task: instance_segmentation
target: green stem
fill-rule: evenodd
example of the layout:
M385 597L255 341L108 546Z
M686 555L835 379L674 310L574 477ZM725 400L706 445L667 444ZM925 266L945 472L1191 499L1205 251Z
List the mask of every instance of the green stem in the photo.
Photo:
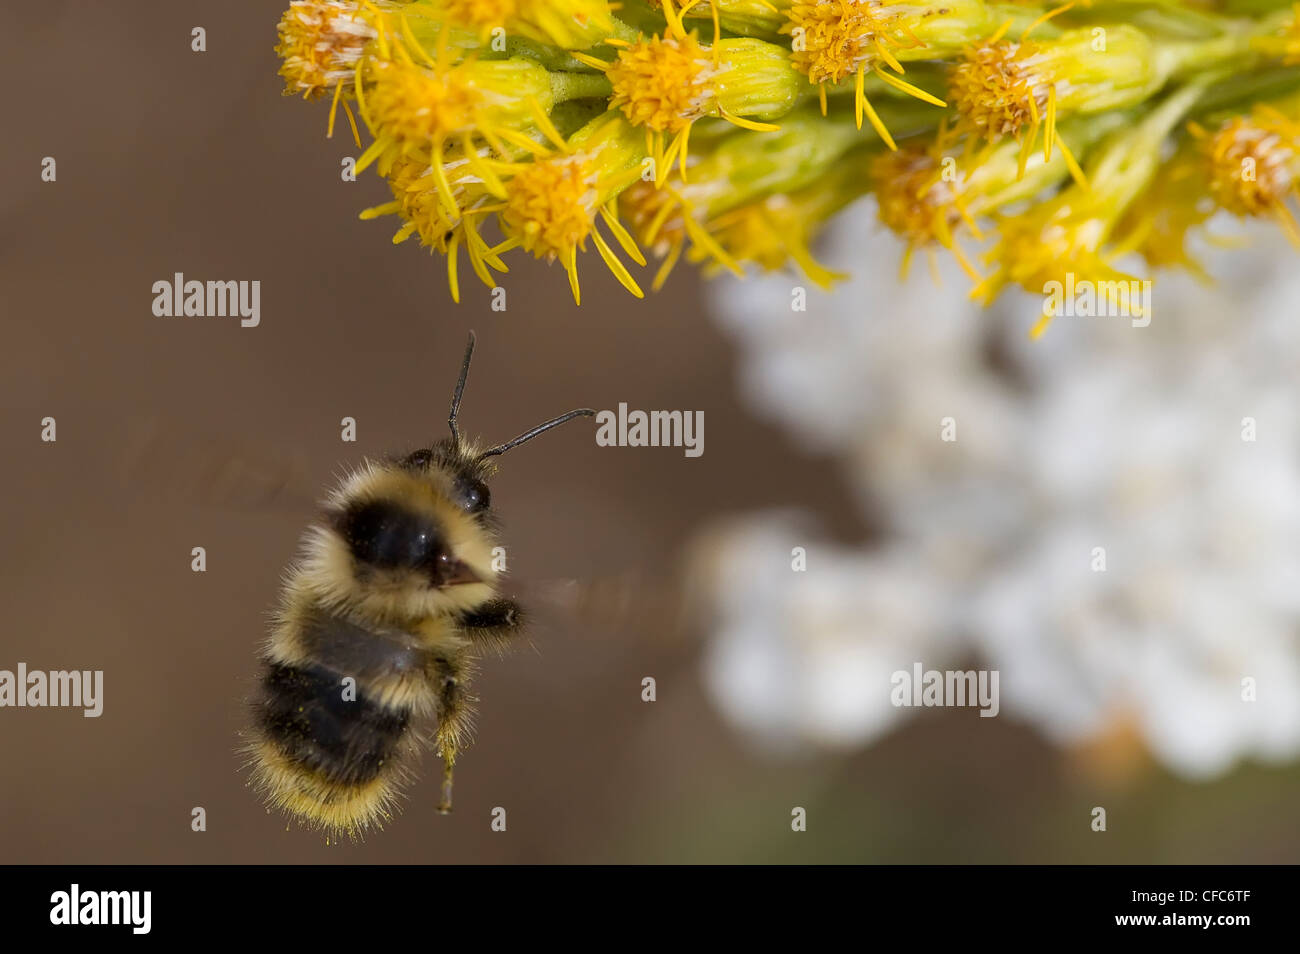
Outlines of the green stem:
M1088 175L1092 190L1111 193L1121 208L1126 207L1154 176L1159 168L1161 145L1213 83L1223 78L1223 74L1205 74L1175 91L1153 109L1133 128L1116 133L1112 141L1105 145Z
M608 98L612 92L610 82L604 73L582 73L559 71L550 73L551 86L555 102L560 103L572 100L591 98Z
M628 24L616 17L611 17L614 30L614 37L629 43L634 43L642 38L642 31Z
M1157 44L1155 52L1158 75L1168 78L1186 77L1190 74L1214 68L1235 60L1252 56L1252 34L1244 31L1235 31L1208 40L1198 41L1177 41Z
M1247 110L1252 102L1271 100L1297 91L1300 87L1300 68L1278 68L1238 75L1218 84L1197 103L1194 113L1211 124Z

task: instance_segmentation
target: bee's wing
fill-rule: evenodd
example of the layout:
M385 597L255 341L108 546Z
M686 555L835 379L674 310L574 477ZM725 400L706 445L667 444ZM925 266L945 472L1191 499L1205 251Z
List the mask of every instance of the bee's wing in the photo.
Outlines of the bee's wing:
M677 580L653 579L635 572L586 579L508 580L502 588L503 593L520 603L527 617L537 620L555 621L562 619L580 624L580 628L602 632L649 624L666 637L684 632L686 628L685 607L682 587Z
M309 513L317 509L321 487L313 480L305 453L300 449L260 444L248 438L230 435L197 435L189 428L168 425L167 421L154 417L130 421L118 468L120 478L130 491L173 502L235 510L279 510Z

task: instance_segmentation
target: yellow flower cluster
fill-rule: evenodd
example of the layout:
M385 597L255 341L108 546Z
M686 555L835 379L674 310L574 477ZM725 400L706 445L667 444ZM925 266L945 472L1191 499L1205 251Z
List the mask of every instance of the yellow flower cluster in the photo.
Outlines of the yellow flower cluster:
M361 214L401 218L394 243L412 238L445 256L453 299L460 300L459 258L490 288L515 248L563 266L579 302L578 257L591 247L629 292L643 295L636 268L651 267L657 289L681 258L711 270L796 267L821 286L842 277L817 263L810 249L823 225L847 205L871 193L883 223L905 241L904 267L915 250L951 252L971 279L973 297L989 300L1008 284L1038 291L1068 271L1104 281L1127 275L1118 259L1201 270L1186 248L1187 237L1216 211L1275 218L1300 245L1300 234L1288 206L1300 175L1300 6L1277 0L1078 0L1060 6L975 0L293 0L280 21L278 51L287 94L329 101L328 135L342 110L360 149L357 171L373 168L389 185L393 200Z

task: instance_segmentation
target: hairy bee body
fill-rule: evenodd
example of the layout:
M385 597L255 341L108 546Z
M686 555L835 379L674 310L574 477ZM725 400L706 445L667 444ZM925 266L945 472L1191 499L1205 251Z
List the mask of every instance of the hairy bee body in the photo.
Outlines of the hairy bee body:
M521 613L513 601L499 596L492 555L497 533L486 482L495 470L487 459L587 410L573 412L484 453L462 444L454 423L473 346L472 335L452 407L452 438L393 461L370 462L344 480L325 503L324 518L304 535L301 559L289 570L262 658L262 675L254 704L248 751L255 785L269 803L313 827L354 835L391 817L414 754L424 741L417 725L432 716L436 721L434 744L444 762L442 811L450 811L452 766L468 740L472 708L468 689L475 659L488 647L496 648L521 628Z

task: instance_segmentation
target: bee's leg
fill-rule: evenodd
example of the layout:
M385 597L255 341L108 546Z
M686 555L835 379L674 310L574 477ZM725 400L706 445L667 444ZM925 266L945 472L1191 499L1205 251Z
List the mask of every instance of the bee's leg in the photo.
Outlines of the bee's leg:
M440 791L440 801L436 810L441 814L450 814L452 810L455 749L454 743L440 743L441 753L444 760L443 778Z
M513 637L524 629L524 616L517 603L508 598L495 598L460 616L460 624L465 635L478 644L487 644L500 651L505 651Z
M437 696L437 709L438 727L436 735L436 745L444 764L440 803L437 809L442 814L450 813L452 809L453 772L456 757L462 746L463 737L467 734L471 713L466 688L468 672L460 662L439 657L435 662L434 682Z

